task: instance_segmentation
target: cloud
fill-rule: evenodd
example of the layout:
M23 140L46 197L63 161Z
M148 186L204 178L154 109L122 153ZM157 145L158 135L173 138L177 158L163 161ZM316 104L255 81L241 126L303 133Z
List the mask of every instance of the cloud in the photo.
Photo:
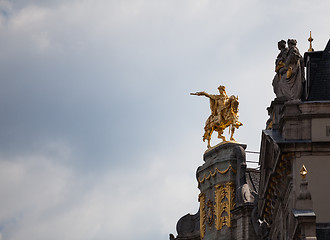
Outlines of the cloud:
M47 235L47 239L96 239L115 238L130 239L136 234L147 237L150 233L167 235L170 228L174 228L175 222L170 222L170 220L188 206L196 206L192 210L197 212L196 181L191 175L192 165L188 167L182 162L177 162L175 158L182 155L182 150L176 150L171 159L167 159L168 156L149 156L147 165L143 165L144 171L128 165L120 171L107 170L104 174L91 174L86 176L76 172L66 164L57 160L40 156L26 156L15 159L1 159L1 182L0 189L3 195L0 220L1 232L4 239L44 239ZM59 148L60 155L69 157L68 151ZM179 173L176 177L172 176L173 171ZM168 217L171 212L172 218Z
M45 214L46 211L54 207L62 201L64 196L67 192L71 174L69 170L58 164L53 159L38 155L36 156L25 156L17 157L13 159L9 159L1 157L0 166L1 164L1 174L0 172L1 182L0 187L2 194L2 200L0 220L2 236L6 239L15 239L15 235L21 231L20 228L24 229L27 223L35 221L36 215Z
M278 53L276 44L279 39L296 38L302 54L308 47L307 37L311 29L314 35L314 49L322 50L330 37L323 27L330 21L326 12L330 4L323 0L309 7L309 1L300 1L268 3L256 0L245 3L214 1L107 1L103 0L63 1L5 1L0 2L0 36L2 40L0 47L0 117L0 188L3 192L0 213L0 231L3 239L94 239L131 239L137 236L142 239L167 238L169 232L174 233L176 221L184 214L197 212L198 206L195 173L197 167L203 163L202 156L206 146L202 141L203 126L210 113L208 99L188 95L192 92L204 90L214 94L218 85L226 85L228 95L238 95L240 100L240 119L245 125L234 134L237 140L247 144L249 150L258 151L261 132L267 119L267 107L274 96L271 85L275 58ZM309 12L318 12L317 17Z

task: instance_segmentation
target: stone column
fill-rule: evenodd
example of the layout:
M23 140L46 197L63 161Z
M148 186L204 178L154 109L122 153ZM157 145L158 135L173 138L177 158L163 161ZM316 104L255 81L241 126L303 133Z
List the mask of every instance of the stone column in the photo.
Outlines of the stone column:
M199 197L200 205L200 232L202 240L229 239L236 239L236 230L240 229L244 231L246 223L251 221L251 214L252 209L249 206L251 205L250 190L246 182L245 175L245 170L246 166L245 159L245 151L246 145L230 142L226 142L218 145L206 151L204 155L204 159L205 163L197 169L197 174L198 185L201 192ZM235 220L237 223L233 222L233 215L232 210L238 205L243 206L235 211L236 216ZM235 223L235 229L232 227ZM242 239L250 239L248 238L239 238Z
M298 196L296 200L296 208L292 210L295 218L295 228L294 239L312 240L316 240L316 216L313 210L313 204L310 192L308 190L308 183L305 178L307 171L304 165L300 172L302 176L300 187L300 191Z
M271 106L267 108L268 112L270 118L268 120L266 124L266 129L270 129L277 130L279 129L281 112L284 104L285 102L286 101L280 98L276 98L273 102L272 100Z
M256 236L255 231L252 224L251 217L254 206L252 203L244 203L246 204L242 204L234 209L232 211L234 223L233 229L236 234L234 239L239 240L253 239L257 239Z

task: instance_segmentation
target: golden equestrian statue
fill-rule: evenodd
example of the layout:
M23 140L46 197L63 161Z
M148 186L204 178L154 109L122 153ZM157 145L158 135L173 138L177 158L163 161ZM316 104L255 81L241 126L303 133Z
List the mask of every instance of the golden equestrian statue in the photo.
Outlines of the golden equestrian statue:
M210 142L213 131L218 132L218 138L221 138L225 143L226 139L225 136L222 135L225 128L230 126L229 130L231 134L230 137L230 141L236 141L233 137L234 132L236 127L237 129L244 124L238 121L239 114L238 111L239 102L238 101L238 97L232 96L228 97L225 90L225 86L219 86L218 88L220 95L214 95L203 92L190 93L190 95L204 96L210 98L210 104L211 114L206 121L204 129L205 131L203 138L203 142L207 139L208 143L207 147L211 148Z

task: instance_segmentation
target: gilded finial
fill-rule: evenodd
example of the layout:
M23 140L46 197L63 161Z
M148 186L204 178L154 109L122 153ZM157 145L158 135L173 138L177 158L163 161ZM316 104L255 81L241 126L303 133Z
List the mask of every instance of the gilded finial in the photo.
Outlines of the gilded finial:
M311 35L311 30L310 33L310 37L308 39L309 43L310 41L310 46L308 50L308 52L313 52L314 50L312 47L312 41L314 40Z
M307 174L307 170L305 166L306 165L302 165L302 166L300 170L300 174L303 180L304 178L305 180L305 178Z

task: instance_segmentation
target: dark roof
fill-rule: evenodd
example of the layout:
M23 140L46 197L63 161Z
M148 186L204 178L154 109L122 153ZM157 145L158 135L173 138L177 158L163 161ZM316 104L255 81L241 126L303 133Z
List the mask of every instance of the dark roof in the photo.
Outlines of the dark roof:
M251 190L255 191L257 194L259 189L260 175L260 170L253 169L251 168L247 168L246 171L246 179L249 186Z
M318 240L329 240L330 238L330 223L317 223L316 226L316 235Z
M324 51L305 53L305 58L309 55L312 65L308 66L311 73L310 79L306 79L310 82L308 83L309 87L309 93L307 99L309 101L330 100L330 40L329 40L326 47Z

